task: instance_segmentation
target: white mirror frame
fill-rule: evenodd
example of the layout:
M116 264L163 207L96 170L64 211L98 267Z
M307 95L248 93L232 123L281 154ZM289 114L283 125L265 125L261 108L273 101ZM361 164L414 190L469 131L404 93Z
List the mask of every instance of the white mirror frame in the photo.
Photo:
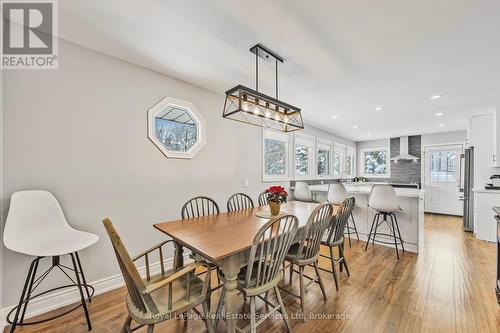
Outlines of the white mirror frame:
M148 110L148 137L166 157L172 158L191 159L203 148L206 143L206 124L204 119L192 103L171 97L166 97L163 99ZM193 119L197 125L197 142L187 151L183 152L179 152L168 150L158 139L155 134L155 116L161 112L170 105L177 106L184 109L188 109Z

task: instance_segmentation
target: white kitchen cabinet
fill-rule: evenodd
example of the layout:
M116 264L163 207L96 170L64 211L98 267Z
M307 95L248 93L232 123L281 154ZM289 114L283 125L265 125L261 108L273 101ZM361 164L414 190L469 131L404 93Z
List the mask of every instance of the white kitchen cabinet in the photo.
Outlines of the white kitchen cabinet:
M493 212L492 208L496 206L500 206L500 191L494 190L487 190L479 188L474 188L474 232L477 239L483 240L491 242L496 242L496 222L494 218L495 213Z
M495 135L494 134L494 116L492 111L490 113L474 116L469 119L468 128L468 145L474 147L474 187L481 188L488 182L491 176L495 171L493 168L494 142Z

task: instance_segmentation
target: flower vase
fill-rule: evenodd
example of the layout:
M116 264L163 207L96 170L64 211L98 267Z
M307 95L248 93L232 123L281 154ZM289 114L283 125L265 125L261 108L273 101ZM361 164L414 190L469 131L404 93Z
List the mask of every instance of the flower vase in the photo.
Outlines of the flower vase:
M269 204L270 209L271 213L272 216L276 216L280 214L280 209L281 203L277 202L270 201Z

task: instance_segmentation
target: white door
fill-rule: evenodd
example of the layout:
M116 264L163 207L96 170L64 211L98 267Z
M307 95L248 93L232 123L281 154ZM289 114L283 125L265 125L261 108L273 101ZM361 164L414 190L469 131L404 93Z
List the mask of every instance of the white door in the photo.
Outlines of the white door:
M425 196L425 212L463 216L463 203L460 199L460 156L463 150L463 145L454 145L444 146L440 146L428 146L424 147L424 154L425 158L424 165L424 187L426 191Z

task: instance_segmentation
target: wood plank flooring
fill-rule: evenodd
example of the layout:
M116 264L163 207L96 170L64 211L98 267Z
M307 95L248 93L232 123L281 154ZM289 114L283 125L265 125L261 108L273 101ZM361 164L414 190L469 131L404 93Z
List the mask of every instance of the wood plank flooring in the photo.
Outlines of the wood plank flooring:
M306 312L316 314L336 314L333 318L322 320L307 319L305 323L296 318L291 320L294 332L500 332L500 307L496 302L494 291L496 245L477 240L469 233L464 233L461 228L461 218L437 215L425 215L425 250L418 255L406 252L398 262L393 249L380 246L370 247L367 252L362 251L365 243L354 241L352 248L346 247L346 255L351 273L351 278L344 273L340 273L340 290L336 291L332 276L328 273L321 272L329 300L324 301L318 286L314 284L308 288ZM90 306L93 332L120 332L126 313L124 301L125 289L121 288L94 298ZM68 333L87 332L82 310L78 310L69 315L44 324L16 329L20 333L61 332ZM156 327L154 332L205 332L205 325L199 320L171 320ZM284 325L280 319L271 319L258 328L262 332L284 332ZM283 293L284 301L290 316L296 317L300 310L298 300ZM225 332L225 325L222 321L218 327L218 332ZM292 287L298 294L298 281L294 279ZM244 306L241 297L242 311L249 311L248 306ZM214 293L214 309L219 293ZM320 265L327 266L327 262L322 260ZM242 321L239 326L245 326L247 322ZM146 332L144 327L136 332ZM261 302L261 311L266 310Z

